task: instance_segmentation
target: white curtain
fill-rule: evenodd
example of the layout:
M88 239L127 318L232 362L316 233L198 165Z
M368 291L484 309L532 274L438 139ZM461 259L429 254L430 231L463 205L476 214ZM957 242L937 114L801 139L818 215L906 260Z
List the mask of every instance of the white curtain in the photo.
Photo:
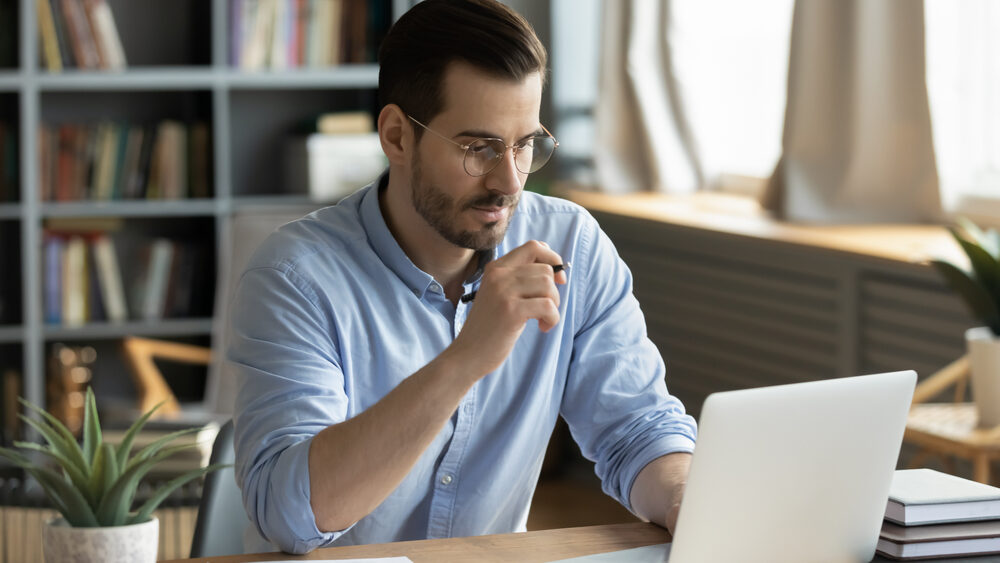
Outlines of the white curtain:
M689 192L696 190L704 183L701 165L693 149L694 145L671 66L669 2L657 0L622 0L604 2L602 52L598 103L595 112L595 165L601 189L614 193L642 190Z
M795 5L782 157L764 200L778 215L790 220L813 222L915 222L939 220L941 212L925 82L923 2L909 0L799 0Z

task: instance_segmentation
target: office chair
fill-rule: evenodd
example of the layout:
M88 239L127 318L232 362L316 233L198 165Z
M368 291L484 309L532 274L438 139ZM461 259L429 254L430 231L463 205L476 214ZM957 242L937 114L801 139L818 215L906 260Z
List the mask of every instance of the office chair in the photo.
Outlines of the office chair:
M231 466L206 474L194 532L190 554L191 558L243 554L243 533L249 523L242 501L241 493L235 481L234 470ZM210 463L221 463L232 464L235 459L233 440L233 423L230 419L221 428L214 443Z

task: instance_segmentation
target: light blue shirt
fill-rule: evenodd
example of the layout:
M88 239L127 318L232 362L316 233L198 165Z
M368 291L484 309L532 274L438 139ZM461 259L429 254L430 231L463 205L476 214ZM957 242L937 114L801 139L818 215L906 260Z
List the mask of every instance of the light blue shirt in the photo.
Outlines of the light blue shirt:
M502 367L478 381L400 485L374 511L344 531L319 532L310 505L308 453L312 436L367 409L439 354L455 339L475 302L451 304L436 281L412 263L389 232L378 205L378 187L388 179L384 177L342 201L282 227L258 249L240 281L232 302L227 364L239 381L235 421L236 475L250 519L260 534L284 551L302 553L321 546L371 543L523 531L549 437L560 414L586 457L594 461L605 492L630 509L630 489L638 473L648 462L671 452L692 452L697 427L678 400L667 393L664 362L646 334L645 320L633 295L631 274L598 224L584 209L570 202L525 191L495 258L533 239L544 241L572 265L566 285L559 285L561 321L547 334L530 321ZM465 292L477 289L482 270L465 283Z

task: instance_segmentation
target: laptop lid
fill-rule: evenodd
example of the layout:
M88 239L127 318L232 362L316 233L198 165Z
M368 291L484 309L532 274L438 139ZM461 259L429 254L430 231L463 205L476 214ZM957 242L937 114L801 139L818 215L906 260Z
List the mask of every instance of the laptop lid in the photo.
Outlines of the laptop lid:
M732 562L841 562L868 561L873 558L916 380L915 371L905 371L710 394L705 401L699 425L699 434L670 555L671 563Z

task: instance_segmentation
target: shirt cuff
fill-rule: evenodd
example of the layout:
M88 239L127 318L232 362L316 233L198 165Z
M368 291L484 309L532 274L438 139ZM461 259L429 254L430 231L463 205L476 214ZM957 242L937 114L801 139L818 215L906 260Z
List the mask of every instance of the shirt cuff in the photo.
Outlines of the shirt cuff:
M649 445L633 458L627 470L632 476L627 489L620 500L624 507L634 514L631 504L631 491L639 474L648 464L662 456L674 453L694 453L695 441L684 435L670 435L662 438Z
M307 439L290 446L280 454L272 472L270 498L274 511L268 511L273 526L268 526L271 532L278 531L282 537L268 538L281 549L292 553L301 554L331 543L354 525L336 532L321 532L317 527L310 500L310 480L308 460L311 439Z

